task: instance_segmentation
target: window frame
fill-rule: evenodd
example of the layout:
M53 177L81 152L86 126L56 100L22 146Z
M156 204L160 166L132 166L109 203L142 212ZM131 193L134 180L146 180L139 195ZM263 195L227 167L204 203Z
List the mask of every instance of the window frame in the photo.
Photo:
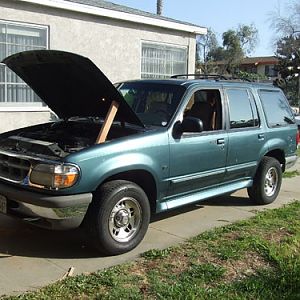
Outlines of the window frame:
M147 45L146 44L150 45L157 46L157 50L159 47L164 48L169 48L185 50L186 59L185 62L185 71L183 71L183 74L188 73L189 63L189 47L188 45L184 46L182 45L174 44L159 42L149 41L145 40L141 40L140 47L140 78L143 79L162 79L169 78L173 75L176 75L174 74L167 74L166 72L163 74L159 74L156 76L157 74L154 74L154 77L143 77L143 45Z
M35 111L46 112L50 111L49 107L46 105L34 105L33 106L31 102L10 102L6 101L1 104L0 105L0 112L33 112ZM18 26L29 29L36 29L45 30L46 37L45 42L45 47L41 47L41 49L49 49L49 26L45 25L23 22L19 22L7 20L0 19L0 25L13 26ZM7 85L13 83L7 82L6 73L5 71L5 81L1 84ZM8 43L3 43L5 44L7 48ZM35 103L40 103L42 104L42 102L37 102ZM6 65L5 68L7 68ZM7 95L4 96L7 97Z

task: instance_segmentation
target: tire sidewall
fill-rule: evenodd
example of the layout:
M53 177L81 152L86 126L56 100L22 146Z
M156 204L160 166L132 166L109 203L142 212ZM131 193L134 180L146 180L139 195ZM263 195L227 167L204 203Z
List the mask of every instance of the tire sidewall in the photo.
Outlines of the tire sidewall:
M276 159L270 157L266 157L262 164L261 165L259 178L259 182L255 183L259 185L259 189L260 199L258 199L258 203L261 204L269 204L273 202L277 197L280 191L281 184L282 180L282 172L281 167L279 163ZM266 194L265 189L265 184L266 176L269 171L271 168L275 168L277 172L277 184L276 189L273 194L273 195L269 196Z
M96 201L99 201L98 209L95 222L97 248L108 254L119 254L130 251L140 243L146 233L150 219L150 207L148 199L143 190L137 185L133 183L124 181L117 181L121 184L114 188L110 188L111 184L105 185L99 191ZM112 236L109 229L109 219L112 211L116 204L124 197L130 197L136 199L141 208L141 223L138 230L128 242L120 242L115 240Z

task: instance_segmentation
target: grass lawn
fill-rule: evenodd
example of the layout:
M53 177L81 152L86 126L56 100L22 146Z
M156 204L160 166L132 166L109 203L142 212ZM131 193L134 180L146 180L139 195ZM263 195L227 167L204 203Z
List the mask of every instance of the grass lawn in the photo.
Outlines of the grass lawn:
M256 299L285 299L292 300L300 299L300 202L297 201L282 208L261 212L251 219L206 232L178 246L162 250L151 250L145 253L137 261L87 275L72 277L44 288L39 291L5 299Z
M291 178L297 176L299 176L300 175L300 171L298 170L290 171L288 170L283 173L283 178ZM297 149L298 160L300 159L300 148Z
M285 171L283 174L283 178L291 178L297 176L299 176L300 174L300 172L297 170L293 170L295 171Z

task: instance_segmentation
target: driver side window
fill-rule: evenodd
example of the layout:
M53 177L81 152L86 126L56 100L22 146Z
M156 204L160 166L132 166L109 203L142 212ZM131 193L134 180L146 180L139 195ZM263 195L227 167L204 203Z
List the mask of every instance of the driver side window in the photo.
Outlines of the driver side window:
M185 108L184 113L184 117L193 117L201 120L203 124L203 130L206 131L220 130L222 127L222 112L220 90L206 89L204 90L198 90L194 92Z

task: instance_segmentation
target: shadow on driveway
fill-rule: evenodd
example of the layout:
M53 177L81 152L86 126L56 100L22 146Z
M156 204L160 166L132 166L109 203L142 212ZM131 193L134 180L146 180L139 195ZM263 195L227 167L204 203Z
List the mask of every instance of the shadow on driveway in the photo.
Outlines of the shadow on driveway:
M63 259L84 258L89 258L102 257L99 253L91 247L86 244L83 230L78 229L70 231L54 231L37 228L17 220L1 215L0 216L0 260L5 257L16 256L43 258L59 258ZM248 198L233 196L223 196L214 198L189 205L167 212L158 214L152 217L151 223L193 211L203 209L207 206L230 206L234 207L239 206L251 206L252 202Z
M0 215L0 259L4 257L11 256L40 257L38 258L86 258L99 257L99 253L87 246L84 242L84 235L82 231L77 229L70 231L54 231L38 228L14 219Z

